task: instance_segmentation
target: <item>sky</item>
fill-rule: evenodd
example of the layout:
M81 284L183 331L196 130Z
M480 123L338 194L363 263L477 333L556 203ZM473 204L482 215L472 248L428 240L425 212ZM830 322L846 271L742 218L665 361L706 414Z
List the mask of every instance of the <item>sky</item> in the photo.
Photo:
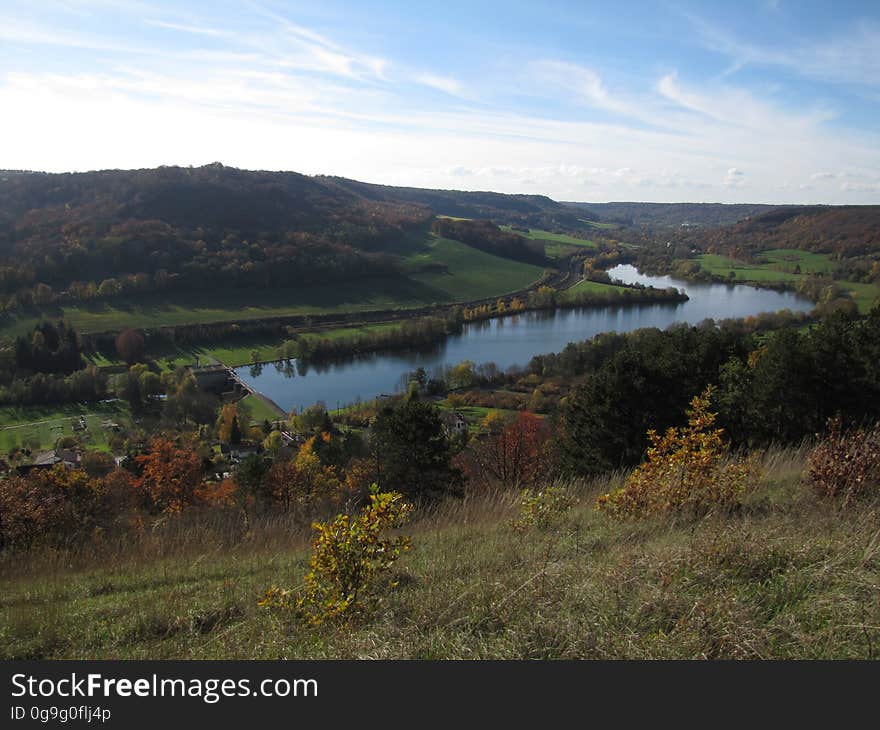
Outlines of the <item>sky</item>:
M221 163L237 167L336 175L392 185L537 194L570 201L743 202L859 204L880 203L880 2L765 0L729 2L464 1L218 0L0 0L0 168L64 171Z

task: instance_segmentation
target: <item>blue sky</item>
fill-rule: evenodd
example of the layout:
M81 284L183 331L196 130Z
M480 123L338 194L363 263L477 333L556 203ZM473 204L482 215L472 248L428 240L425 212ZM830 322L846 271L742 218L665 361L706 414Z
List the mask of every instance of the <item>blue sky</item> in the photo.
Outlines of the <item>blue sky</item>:
M0 168L59 171L221 162L239 167L333 174L388 184L546 194L561 200L880 203L880 3L767 0L732 2L485 2L234 0L183 2L145 0L0 0Z

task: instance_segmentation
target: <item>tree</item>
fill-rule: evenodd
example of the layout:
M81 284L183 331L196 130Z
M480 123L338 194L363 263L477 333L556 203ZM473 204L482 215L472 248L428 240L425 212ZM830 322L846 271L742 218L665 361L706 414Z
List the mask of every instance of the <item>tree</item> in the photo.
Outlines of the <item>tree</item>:
M482 479L501 487L520 489L536 485L540 481L548 478L550 469L548 447L550 431L544 420L530 413L522 412L515 419L500 430L477 442L473 449L473 464L477 469L469 469L472 478Z
M130 365L143 360L145 353L145 341L143 336L140 332L130 329L125 329L115 338L115 347L118 354L126 363Z
M432 406L418 401L410 401L395 408L387 407L378 414L372 433L372 449L381 488L400 492L409 498L421 500L433 500L447 494L461 494L461 473L451 465L452 454L450 445L437 412Z
M135 481L135 486L145 497L149 509L153 512L179 512L196 501L196 490L202 479L202 461L194 451L180 448L168 439L161 437L151 440L149 452L135 458L141 470L141 476Z

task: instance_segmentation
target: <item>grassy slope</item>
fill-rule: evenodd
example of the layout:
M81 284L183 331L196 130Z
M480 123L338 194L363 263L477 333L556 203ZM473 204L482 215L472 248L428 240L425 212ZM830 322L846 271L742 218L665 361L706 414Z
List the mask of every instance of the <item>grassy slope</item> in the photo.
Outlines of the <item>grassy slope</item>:
M869 504L845 513L817 501L799 484L800 457L776 457L769 484L760 488L740 515L705 519L696 523L659 520L618 524L590 507L598 490L608 485L583 485L572 517L562 531L516 533L510 527L511 499L476 500L451 506L410 526L415 546L397 566L398 589L382 591L383 601L370 618L343 628L308 629L256 606L257 597L270 585L296 586L303 576L307 561L306 536L276 525L277 532L260 532L230 547L226 536L195 531L186 537L190 548L178 549L179 537L127 547L130 558L121 558L108 547L102 567L76 567L76 558L25 558L3 564L0 598L0 653L5 658L302 658L314 657L427 658L869 657L880 647L880 604L876 599L880 568L875 509ZM94 566L94 554L81 557Z
M343 285L300 287L264 290L259 289L181 292L145 295L124 300L58 308L45 312L45 316L53 318L65 316L82 332L118 330L127 327L141 328L232 320L244 320L296 315L307 315L415 308L433 304L490 297L525 287L540 277L542 268L483 253L458 242L439 238L427 233L403 244L407 268L413 271L418 264L437 263L447 266L448 273L414 273L410 276L349 282ZM29 314L0 323L0 334L9 336L28 331L38 319Z
M266 420L273 422L280 418L284 418L286 414L281 413L270 405L264 398L254 394L249 394L243 399L245 404L250 408L251 414L252 422L261 424Z
M548 257L553 258L557 258L574 250L572 247L579 248L597 248L594 241L577 238L564 234L560 234L538 229L531 229L527 234L519 231L513 231L524 237L545 242L545 252ZM511 226L503 226L504 230L512 231Z
M438 302L453 301L463 301L499 295L524 288L539 278L544 271L541 267L498 257L475 249L453 240L432 236L427 242L427 249L407 256L407 265L415 272L410 275L413 280L438 293ZM416 272L417 268L426 264L442 264L446 266L448 273L428 272Z

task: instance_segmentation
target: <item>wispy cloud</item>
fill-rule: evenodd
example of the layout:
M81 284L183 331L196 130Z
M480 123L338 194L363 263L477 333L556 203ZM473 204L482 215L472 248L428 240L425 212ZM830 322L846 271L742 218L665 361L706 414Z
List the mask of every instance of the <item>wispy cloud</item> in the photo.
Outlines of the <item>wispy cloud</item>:
M869 21L858 21L844 32L838 32L820 39L804 39L777 44L772 47L747 42L701 17L688 14L688 18L705 48L729 56L732 65L727 73L735 72L748 65L781 67L796 75L825 82L861 85L872 87L880 87L880 25Z
M192 25L148 19L143 22L147 25L167 30L198 35L217 37L230 37L230 32L204 26Z
M464 88L461 82L454 78L430 73L415 73L414 80L419 84L433 88L452 96L462 96Z

